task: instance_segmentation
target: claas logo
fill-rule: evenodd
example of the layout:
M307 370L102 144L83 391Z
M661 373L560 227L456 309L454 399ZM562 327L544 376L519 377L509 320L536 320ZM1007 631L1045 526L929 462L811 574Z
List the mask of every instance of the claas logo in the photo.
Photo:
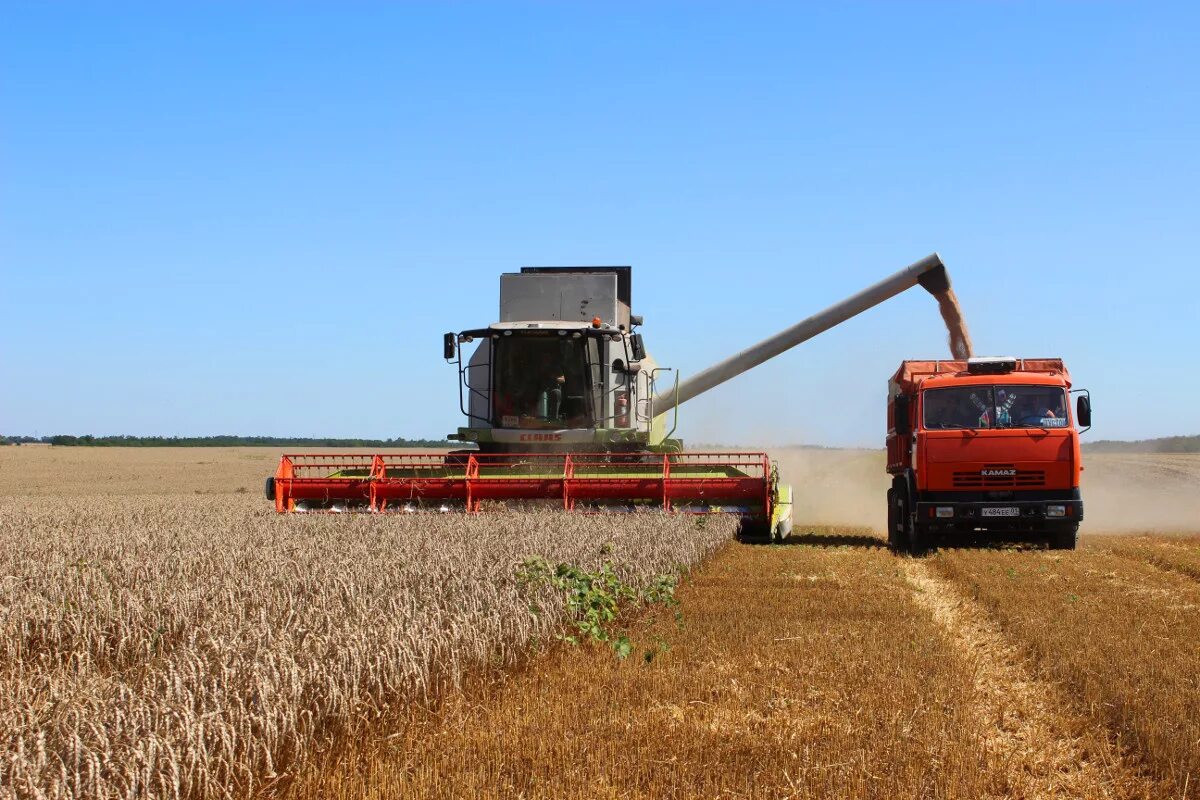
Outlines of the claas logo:
M560 433L525 433L520 435L519 440L522 441L561 441L564 435Z

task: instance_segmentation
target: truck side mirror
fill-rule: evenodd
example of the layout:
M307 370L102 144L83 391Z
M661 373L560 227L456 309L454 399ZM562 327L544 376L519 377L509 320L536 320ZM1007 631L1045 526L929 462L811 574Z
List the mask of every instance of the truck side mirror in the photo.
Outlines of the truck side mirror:
M911 433L910 416L910 397L907 395L899 395L894 399L893 410L893 429L897 435L904 436Z
M446 333L444 336L444 359L448 360L452 360L456 357L457 339L456 335L453 333Z
M1092 410L1089 396L1085 394L1081 394L1077 400L1077 412L1076 416L1078 425L1084 427L1091 427L1092 423Z
M641 361L645 359L646 354L641 335L637 333L630 335L629 339L632 357L632 361Z

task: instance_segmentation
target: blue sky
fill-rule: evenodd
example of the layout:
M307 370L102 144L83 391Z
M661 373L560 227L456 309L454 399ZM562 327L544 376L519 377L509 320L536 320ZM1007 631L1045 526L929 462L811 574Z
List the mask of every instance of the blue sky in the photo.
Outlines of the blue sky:
M329 436L440 436L460 425L454 370L440 359L440 333L493 321L500 273L533 264L633 264L635 305L651 352L686 376L935 250L946 259L980 352L1063 357L1096 406L1095 439L1199 433L1200 62L1195 5L1076 3L784 4L5 4L0 35L0 430L6 433L257 434ZM944 333L932 299L917 289L682 407L681 432L692 441L882 445L885 381L902 358L944 355Z

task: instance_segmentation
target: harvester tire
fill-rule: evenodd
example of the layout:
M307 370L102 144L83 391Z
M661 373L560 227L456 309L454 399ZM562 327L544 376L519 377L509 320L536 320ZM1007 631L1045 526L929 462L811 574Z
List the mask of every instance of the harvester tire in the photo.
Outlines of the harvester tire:
M1053 550L1075 550L1077 545L1078 535L1078 525L1052 532L1049 538L1049 548Z
M738 539L742 542L752 544L771 544L774 538L768 525L760 523L743 523L738 535Z
M272 476L266 478L264 489L264 493L267 500L274 503L276 499L275 484L275 478Z

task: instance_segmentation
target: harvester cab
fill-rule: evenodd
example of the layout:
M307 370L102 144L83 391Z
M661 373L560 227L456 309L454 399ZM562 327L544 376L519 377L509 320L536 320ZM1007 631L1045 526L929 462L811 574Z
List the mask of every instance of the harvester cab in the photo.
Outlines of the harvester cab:
M662 421L655 423L652 400L660 370L644 348L640 335L633 330L642 320L630 313L631 267L615 267L530 267L500 276L500 320L485 328L449 333L444 337L444 355L458 367L460 409L469 423L447 438L475 445L484 452L519 452L679 450L678 442L668 442ZM473 345L474 351L464 359L464 349Z
M468 423L447 438L462 443L465 449L432 453L283 455L276 475L267 480L266 493L279 512L308 511L463 511L471 513L515 503L533 503L586 512L661 510L680 513L727 513L739 516L743 538L783 538L791 532L792 493L765 452L687 452L673 436L680 404L918 284L936 296L949 290L949 277L936 253L681 382L654 362L637 331L643 320L631 313L631 267L530 267L501 276L499 320L487 326L445 334L442 355L458 369L460 408Z

